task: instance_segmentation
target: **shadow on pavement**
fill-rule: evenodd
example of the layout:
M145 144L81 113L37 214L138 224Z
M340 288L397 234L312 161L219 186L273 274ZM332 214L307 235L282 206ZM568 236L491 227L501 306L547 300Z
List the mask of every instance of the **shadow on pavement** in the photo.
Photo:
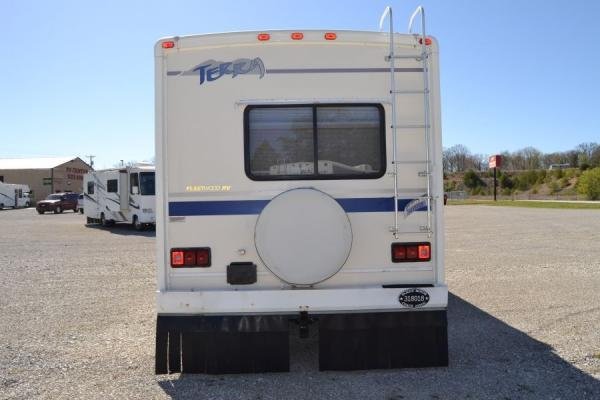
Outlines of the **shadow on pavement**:
M85 224L86 228L99 230L106 231L115 235L132 236L155 237L156 233L154 228L147 228L141 231L135 230L131 224L118 224L118 223L111 226L105 227L98 224Z
M435 368L342 372L319 372L317 360L317 333L313 331L309 339L298 339L297 331L293 331L290 340L291 372L272 374L219 375L186 375L160 376L158 383L165 393L173 399L197 398L230 399L409 399L600 399L600 381L575 367L555 354L550 346L531 337L454 295L450 294L448 311L450 364L448 368Z

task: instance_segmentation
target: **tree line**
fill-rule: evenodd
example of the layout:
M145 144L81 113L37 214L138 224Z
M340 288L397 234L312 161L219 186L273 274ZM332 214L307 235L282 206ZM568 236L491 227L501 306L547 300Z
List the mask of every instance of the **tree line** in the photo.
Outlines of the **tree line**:
M548 169L552 165L561 165L570 168L579 168L583 170L596 167L600 167L600 144L593 142L580 144L571 150L560 152L544 153L533 147L527 147L513 152L507 151L502 151L502 169L510 171ZM443 167L445 172L463 172L468 170L485 171L488 167L488 155L471 153L467 146L460 144L443 149Z

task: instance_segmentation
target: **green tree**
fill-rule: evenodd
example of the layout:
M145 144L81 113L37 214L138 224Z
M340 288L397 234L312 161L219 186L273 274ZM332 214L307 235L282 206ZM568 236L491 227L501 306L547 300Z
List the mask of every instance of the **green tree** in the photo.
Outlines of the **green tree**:
M467 188L473 189L486 186L485 184L477 174L476 172L470 169L466 172L465 172L463 180L464 184Z
M590 200L600 200L600 167L596 168L587 170L583 172L578 181L577 188L579 193L586 196Z
M505 173L500 176L499 181L500 187L504 189L511 189L514 187L514 183L509 176Z

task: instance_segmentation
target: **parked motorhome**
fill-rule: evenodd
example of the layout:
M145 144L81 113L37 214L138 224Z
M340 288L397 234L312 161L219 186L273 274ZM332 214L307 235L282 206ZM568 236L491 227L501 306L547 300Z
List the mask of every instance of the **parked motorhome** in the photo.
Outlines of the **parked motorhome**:
M138 164L130 167L94 171L84 175L84 201L83 208L87 223L99 223L106 227L115 223L131 223L136 229L141 230L155 223L155 169L153 165Z
M28 185L20 184L12 184L8 183L0 182L0 209L7 207L16 208L29 207L31 204L30 193L30 189Z
M410 21L421 15L422 34L393 34L391 10L387 8L390 32L319 30L240 32L163 38L156 44L157 286L156 373L225 373L289 371L289 330L296 326L304 337L314 322L319 326L319 368L324 371L408 367L443 366L448 364L446 315L448 292L444 277L443 201L438 42L425 34L423 10L419 7Z

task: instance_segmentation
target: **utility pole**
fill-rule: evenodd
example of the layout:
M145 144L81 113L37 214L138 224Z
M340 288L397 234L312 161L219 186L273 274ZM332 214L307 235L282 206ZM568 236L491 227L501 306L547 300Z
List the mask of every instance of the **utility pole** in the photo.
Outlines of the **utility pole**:
M95 159L95 155L87 155L84 157L89 158L89 164L91 168L92 170L93 168L93 164L94 166L93 159L94 157Z

